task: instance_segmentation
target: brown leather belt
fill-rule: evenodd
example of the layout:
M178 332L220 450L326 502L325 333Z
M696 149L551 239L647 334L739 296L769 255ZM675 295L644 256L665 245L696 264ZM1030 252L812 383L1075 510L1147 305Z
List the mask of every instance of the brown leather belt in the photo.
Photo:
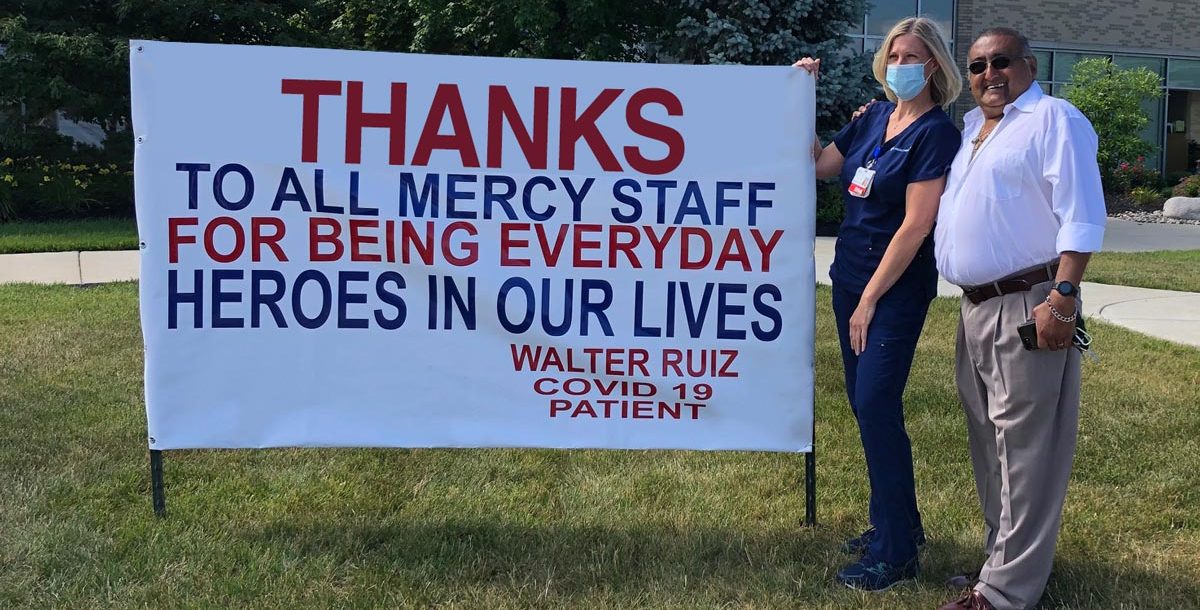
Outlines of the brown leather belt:
M1033 286L1048 281L1053 281L1059 265L1058 261L1054 261L1036 269L1005 278L989 284L971 287L963 287L964 295L975 305L997 296L1016 292L1029 291Z

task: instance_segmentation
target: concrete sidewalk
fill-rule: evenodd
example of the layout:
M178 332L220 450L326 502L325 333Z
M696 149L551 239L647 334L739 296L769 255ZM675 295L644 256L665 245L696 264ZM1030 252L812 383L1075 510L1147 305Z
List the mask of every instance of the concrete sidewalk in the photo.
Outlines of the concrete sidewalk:
M139 250L128 251L62 252L0 255L0 284L9 283L68 284L79 285L137 280L139 276Z
M1152 336L1200 348L1200 294L1098 284L1085 282L1081 288L1084 296L1084 312L1086 316L1099 318ZM114 251L110 252L72 252L0 255L0 284L16 282L83 285L139 279L139 251ZM819 237L816 242L815 253L817 283L830 284L828 270L833 258L835 238ZM961 297L961 289L939 279L938 295L949 297Z

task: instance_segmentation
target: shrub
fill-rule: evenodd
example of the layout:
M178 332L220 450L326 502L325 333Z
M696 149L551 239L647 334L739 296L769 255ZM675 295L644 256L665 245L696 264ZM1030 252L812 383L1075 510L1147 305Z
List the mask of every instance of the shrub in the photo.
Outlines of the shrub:
M1184 177L1172 190L1172 195L1179 197L1200 197L1200 174Z
M13 202L13 188L10 183L0 182L0 222L12 221L16 219L16 211ZM11 179L11 175L6 176Z
M1122 161L1112 170L1108 184L1110 190L1119 194L1129 193L1138 188L1158 188L1162 182L1161 174L1156 170L1145 167L1145 157L1139 156L1134 162Z
M817 182L816 211L816 220L819 227L826 227L828 231L833 231L844 220L844 204L839 180L833 179Z
M1129 192L1130 197L1138 207L1145 208L1156 208L1160 209L1163 201L1158 190L1149 187L1141 186L1133 189Z
M1139 133L1150 121L1141 104L1144 99L1155 99L1161 96L1159 77L1145 68L1123 69L1114 65L1106 58L1083 59L1074 66L1066 98L1089 119L1099 138L1098 162L1105 186L1120 192L1126 192L1135 185L1122 188L1116 181L1115 172L1121 162L1130 162L1150 152L1153 147L1141 139Z
M1184 171L1173 171L1164 175L1164 184L1168 189L1176 185L1181 181L1192 175L1192 172Z
M132 215L131 168L113 163L73 163L47 160L41 157L24 157L0 159L0 221L23 220L39 220L87 216L114 215Z

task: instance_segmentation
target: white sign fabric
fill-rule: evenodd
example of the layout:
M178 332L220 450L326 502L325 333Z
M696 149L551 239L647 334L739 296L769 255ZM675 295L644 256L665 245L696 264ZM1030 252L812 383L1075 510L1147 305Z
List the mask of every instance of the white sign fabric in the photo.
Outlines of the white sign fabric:
M791 67L689 66L485 58L132 41L131 62L137 220L141 239L141 307L149 436L151 449L300 446L684 448L808 451L812 443L814 292L813 78Z

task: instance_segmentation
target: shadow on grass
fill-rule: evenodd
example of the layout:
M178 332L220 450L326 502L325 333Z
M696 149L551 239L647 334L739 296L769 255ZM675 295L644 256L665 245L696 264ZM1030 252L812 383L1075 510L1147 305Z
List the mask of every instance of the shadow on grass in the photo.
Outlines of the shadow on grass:
M360 525L298 524L280 521L245 533L251 544L288 547L298 554L395 574L419 574L425 585L445 592L460 588L510 588L521 583L534 584L558 600L595 601L597 594L613 594L622 599L653 599L655 604L709 604L740 600L754 606L789 599L801 606L868 602L866 607L933 608L959 593L944 582L950 575L978 568L983 556L978 549L950 540L932 539L921 554L923 570L917 584L899 587L886 594L865 595L842 588L832 580L837 567L856 559L839 551L844 534L825 527L747 532L735 529L687 529L631 524L627 527L575 525L533 526L501 522L487 523L450 517L442 521ZM1168 574L1147 571L1132 565L1116 565L1102 556L1058 558L1050 584L1038 608L1179 608L1181 602L1200 599L1200 587L1184 573Z
M515 570L534 571L552 565L565 583L590 584L572 589L581 594L595 585L629 587L678 576L720 576L724 571L762 567L793 567L835 556L841 558L834 532L824 528L765 531L749 535L739 530L689 529L632 524L621 528L596 525L555 525L533 526L499 522L489 523L452 518L440 522L344 526L279 522L245 533L253 541L269 545L283 544L306 556L323 555L340 562L353 560L397 570L437 565L444 580L486 581Z

